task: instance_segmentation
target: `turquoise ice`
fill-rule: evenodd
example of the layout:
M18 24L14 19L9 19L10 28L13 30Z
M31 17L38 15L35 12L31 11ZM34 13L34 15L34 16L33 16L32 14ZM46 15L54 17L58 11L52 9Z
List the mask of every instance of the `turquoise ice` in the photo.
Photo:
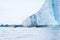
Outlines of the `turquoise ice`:
M54 14L55 20L58 20L56 21L60 22L60 17L59 19L60 15L59 17L60 13L60 0L52 0L52 6Z

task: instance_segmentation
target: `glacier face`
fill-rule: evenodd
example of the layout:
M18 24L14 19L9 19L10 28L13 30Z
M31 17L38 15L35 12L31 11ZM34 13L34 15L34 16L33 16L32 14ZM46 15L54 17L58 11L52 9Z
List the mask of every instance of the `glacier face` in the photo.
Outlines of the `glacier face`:
M53 25L57 24L57 21L55 20L53 7L52 4L52 0L46 0L45 2L39 11L31 16L25 20L23 21L22 25L26 26L33 25Z
M55 21L56 20L59 22L60 22L60 17L59 19L60 15L60 0L52 0L52 4L54 12ZM59 23L59 24L60 24L60 23Z
M36 1L36 0L33 0L33 2L32 2L32 0L29 1L27 2L27 1L25 1L25 4L23 4L24 2L23 1L15 0L15 1L13 0L14 2L12 2L12 0L9 1L5 1L3 0L3 1L0 1L0 4L1 6L0 6L0 13L2 14L0 15L0 24L2 23L2 24L21 24L22 23L22 25L24 25L24 26L29 26L29 25L54 25L57 24L57 21L59 23L60 22L60 18L59 18L60 16L59 16L60 14L59 13L60 13L59 9L60 10L60 7L59 6L60 6L60 0L43 0L43 1L45 1L45 3L44 2L42 2L42 0L41 1L39 0ZM13 3L18 2L18 3L16 3L16 5ZM22 7L21 9L23 10L20 10L20 7ZM41 5L43 6L40 8ZM23 3L20 3L20 2L23 2ZM21 4L23 4L23 5L21 5ZM41 9L39 10L39 8ZM27 10L25 11L25 9ZM24 19L26 19L25 21ZM20 6L19 5L20 4ZM32 6L34 6L32 7ZM3 9L1 10L1 9ZM5 9L7 9L5 10ZM35 11L33 12L33 11ZM3 13L5 13L3 14ZM25 14L23 15L23 14ZM20 15L22 15L20 16ZM19 2L18 1L19 1ZM9 2L9 3L8 2ZM29 2L29 3L28 2ZM32 2L32 3L31 2ZM10 3L11 3L11 4ZM28 3L28 4L27 4ZM30 3L31 3L31 4ZM33 3L33 4L32 4ZM37 3L37 4L36 3ZM40 4L41 3L41 4ZM43 3L44 3L44 4ZM5 5L4 4L5 4ZM10 4L10 5L9 4ZM13 4L14 4L14 5ZM18 4L18 5L17 5ZM26 5L25 5L26 4ZM36 4L36 5L35 5ZM43 4L43 5L42 4ZM4 5L4 6L3 6ZM23 6L23 7L22 6ZM25 7L26 7L26 8ZM30 8L31 7L31 8ZM24 8L25 8L25 9ZM30 9L31 9L31 10ZM39 10L39 11L38 11ZM24 12L23 11L24 11ZM38 11L38 12L37 11ZM32 14L33 14L33 15ZM31 15L31 16L30 16ZM30 17L29 16L30 16ZM27 17L28 17L28 18ZM27 19L26 18L27 18ZM24 20L24 21L23 20ZM23 22L22 21L23 21Z

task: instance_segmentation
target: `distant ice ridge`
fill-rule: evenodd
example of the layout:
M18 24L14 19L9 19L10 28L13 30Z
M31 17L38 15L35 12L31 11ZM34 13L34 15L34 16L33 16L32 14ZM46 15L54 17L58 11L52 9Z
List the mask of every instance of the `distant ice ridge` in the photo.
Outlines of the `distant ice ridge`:
M45 2L39 11L31 16L25 20L23 21L22 25L28 26L33 25L57 25L58 24L54 17L54 13L52 4L52 0L46 0Z

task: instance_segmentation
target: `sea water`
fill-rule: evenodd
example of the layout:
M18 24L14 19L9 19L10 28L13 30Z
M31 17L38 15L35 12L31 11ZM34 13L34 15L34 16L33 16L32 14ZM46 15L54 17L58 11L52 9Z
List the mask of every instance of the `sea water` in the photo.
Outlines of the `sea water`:
M38 27L40 28L34 27L28 28L26 27L27 28L23 27L19 27L15 28L11 27L0 27L0 40L60 40L60 26L56 26L55 24L55 26L51 26L43 27Z

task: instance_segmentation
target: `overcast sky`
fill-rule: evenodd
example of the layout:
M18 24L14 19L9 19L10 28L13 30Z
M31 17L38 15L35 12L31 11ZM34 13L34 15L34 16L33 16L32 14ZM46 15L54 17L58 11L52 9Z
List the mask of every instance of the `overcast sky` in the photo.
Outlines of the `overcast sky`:
M46 0L0 0L0 24L22 24L20 23L28 17L35 13L39 10L40 10L41 7L45 1Z

